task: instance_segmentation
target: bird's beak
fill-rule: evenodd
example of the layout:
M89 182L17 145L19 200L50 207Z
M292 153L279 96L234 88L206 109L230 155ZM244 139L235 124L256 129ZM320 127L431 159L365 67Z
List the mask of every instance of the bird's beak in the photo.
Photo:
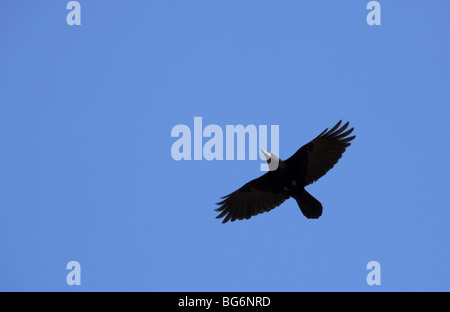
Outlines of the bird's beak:
M263 153L267 160L269 160L271 157L272 156L261 148L262 153Z

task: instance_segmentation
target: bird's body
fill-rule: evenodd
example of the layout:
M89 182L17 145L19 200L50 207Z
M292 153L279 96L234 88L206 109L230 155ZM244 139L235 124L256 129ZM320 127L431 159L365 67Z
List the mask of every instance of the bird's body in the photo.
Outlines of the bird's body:
M281 160L276 155L267 153L263 151L269 164L269 171L260 177L249 182L236 191L224 197L222 201L217 204L221 206L216 210L221 212L216 218L225 217L223 222L247 219L260 213L268 211L280 205L287 199L291 197L295 199L302 212L307 218L316 219L322 215L323 208L321 203L305 190L306 186L316 181L335 165L355 136L347 137L354 129L346 130L348 123L339 128L341 121L330 130L327 129L313 140L302 147L287 160Z

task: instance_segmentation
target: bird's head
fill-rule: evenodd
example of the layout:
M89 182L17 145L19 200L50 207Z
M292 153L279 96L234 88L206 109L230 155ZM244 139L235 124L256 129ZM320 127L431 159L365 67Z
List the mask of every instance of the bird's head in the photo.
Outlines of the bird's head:
M279 165L279 159L276 155L272 153L268 153L261 148L261 151L264 155L267 161L269 167L269 171L276 171Z

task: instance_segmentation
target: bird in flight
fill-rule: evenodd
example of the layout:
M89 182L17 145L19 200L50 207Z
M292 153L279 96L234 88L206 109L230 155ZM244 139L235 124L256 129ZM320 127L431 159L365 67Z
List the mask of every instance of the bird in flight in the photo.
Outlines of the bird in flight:
M341 126L342 119L331 130L326 129L314 139L300 148L296 153L286 160L282 160L272 153L268 153L261 149L266 158L269 165L269 171L260 177L249 182L234 192L223 197L221 202L217 203L220 207L215 210L221 213L216 217L219 219L224 217L222 223L238 220L248 219L258 214L269 211L278 206L291 197L295 199L302 213L309 219L318 219L322 214L323 208L321 203L305 190L306 186L316 181L327 173L338 161L355 136L349 136L355 128L347 130L349 122Z

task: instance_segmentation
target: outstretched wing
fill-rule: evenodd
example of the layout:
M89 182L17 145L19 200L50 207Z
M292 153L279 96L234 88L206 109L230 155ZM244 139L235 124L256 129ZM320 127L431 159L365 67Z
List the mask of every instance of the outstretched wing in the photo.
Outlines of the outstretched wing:
M339 121L333 128L328 131L327 129L314 139L302 147L285 162L287 167L294 172L297 182L302 182L303 186L306 186L316 181L327 173L338 161L342 156L346 149L350 144L349 142L355 138L355 136L350 137L347 135L351 134L354 128L344 131L348 128L349 122L339 128L342 121Z
M272 210L274 208L280 205L287 199L290 197L284 189L275 182L273 177L274 173L269 171L262 176L249 182L234 192L228 195L223 197L221 202L216 203L221 206L215 210L221 212L216 218L220 218L225 217L222 223L226 223L230 220L232 221L246 219L261 213Z

